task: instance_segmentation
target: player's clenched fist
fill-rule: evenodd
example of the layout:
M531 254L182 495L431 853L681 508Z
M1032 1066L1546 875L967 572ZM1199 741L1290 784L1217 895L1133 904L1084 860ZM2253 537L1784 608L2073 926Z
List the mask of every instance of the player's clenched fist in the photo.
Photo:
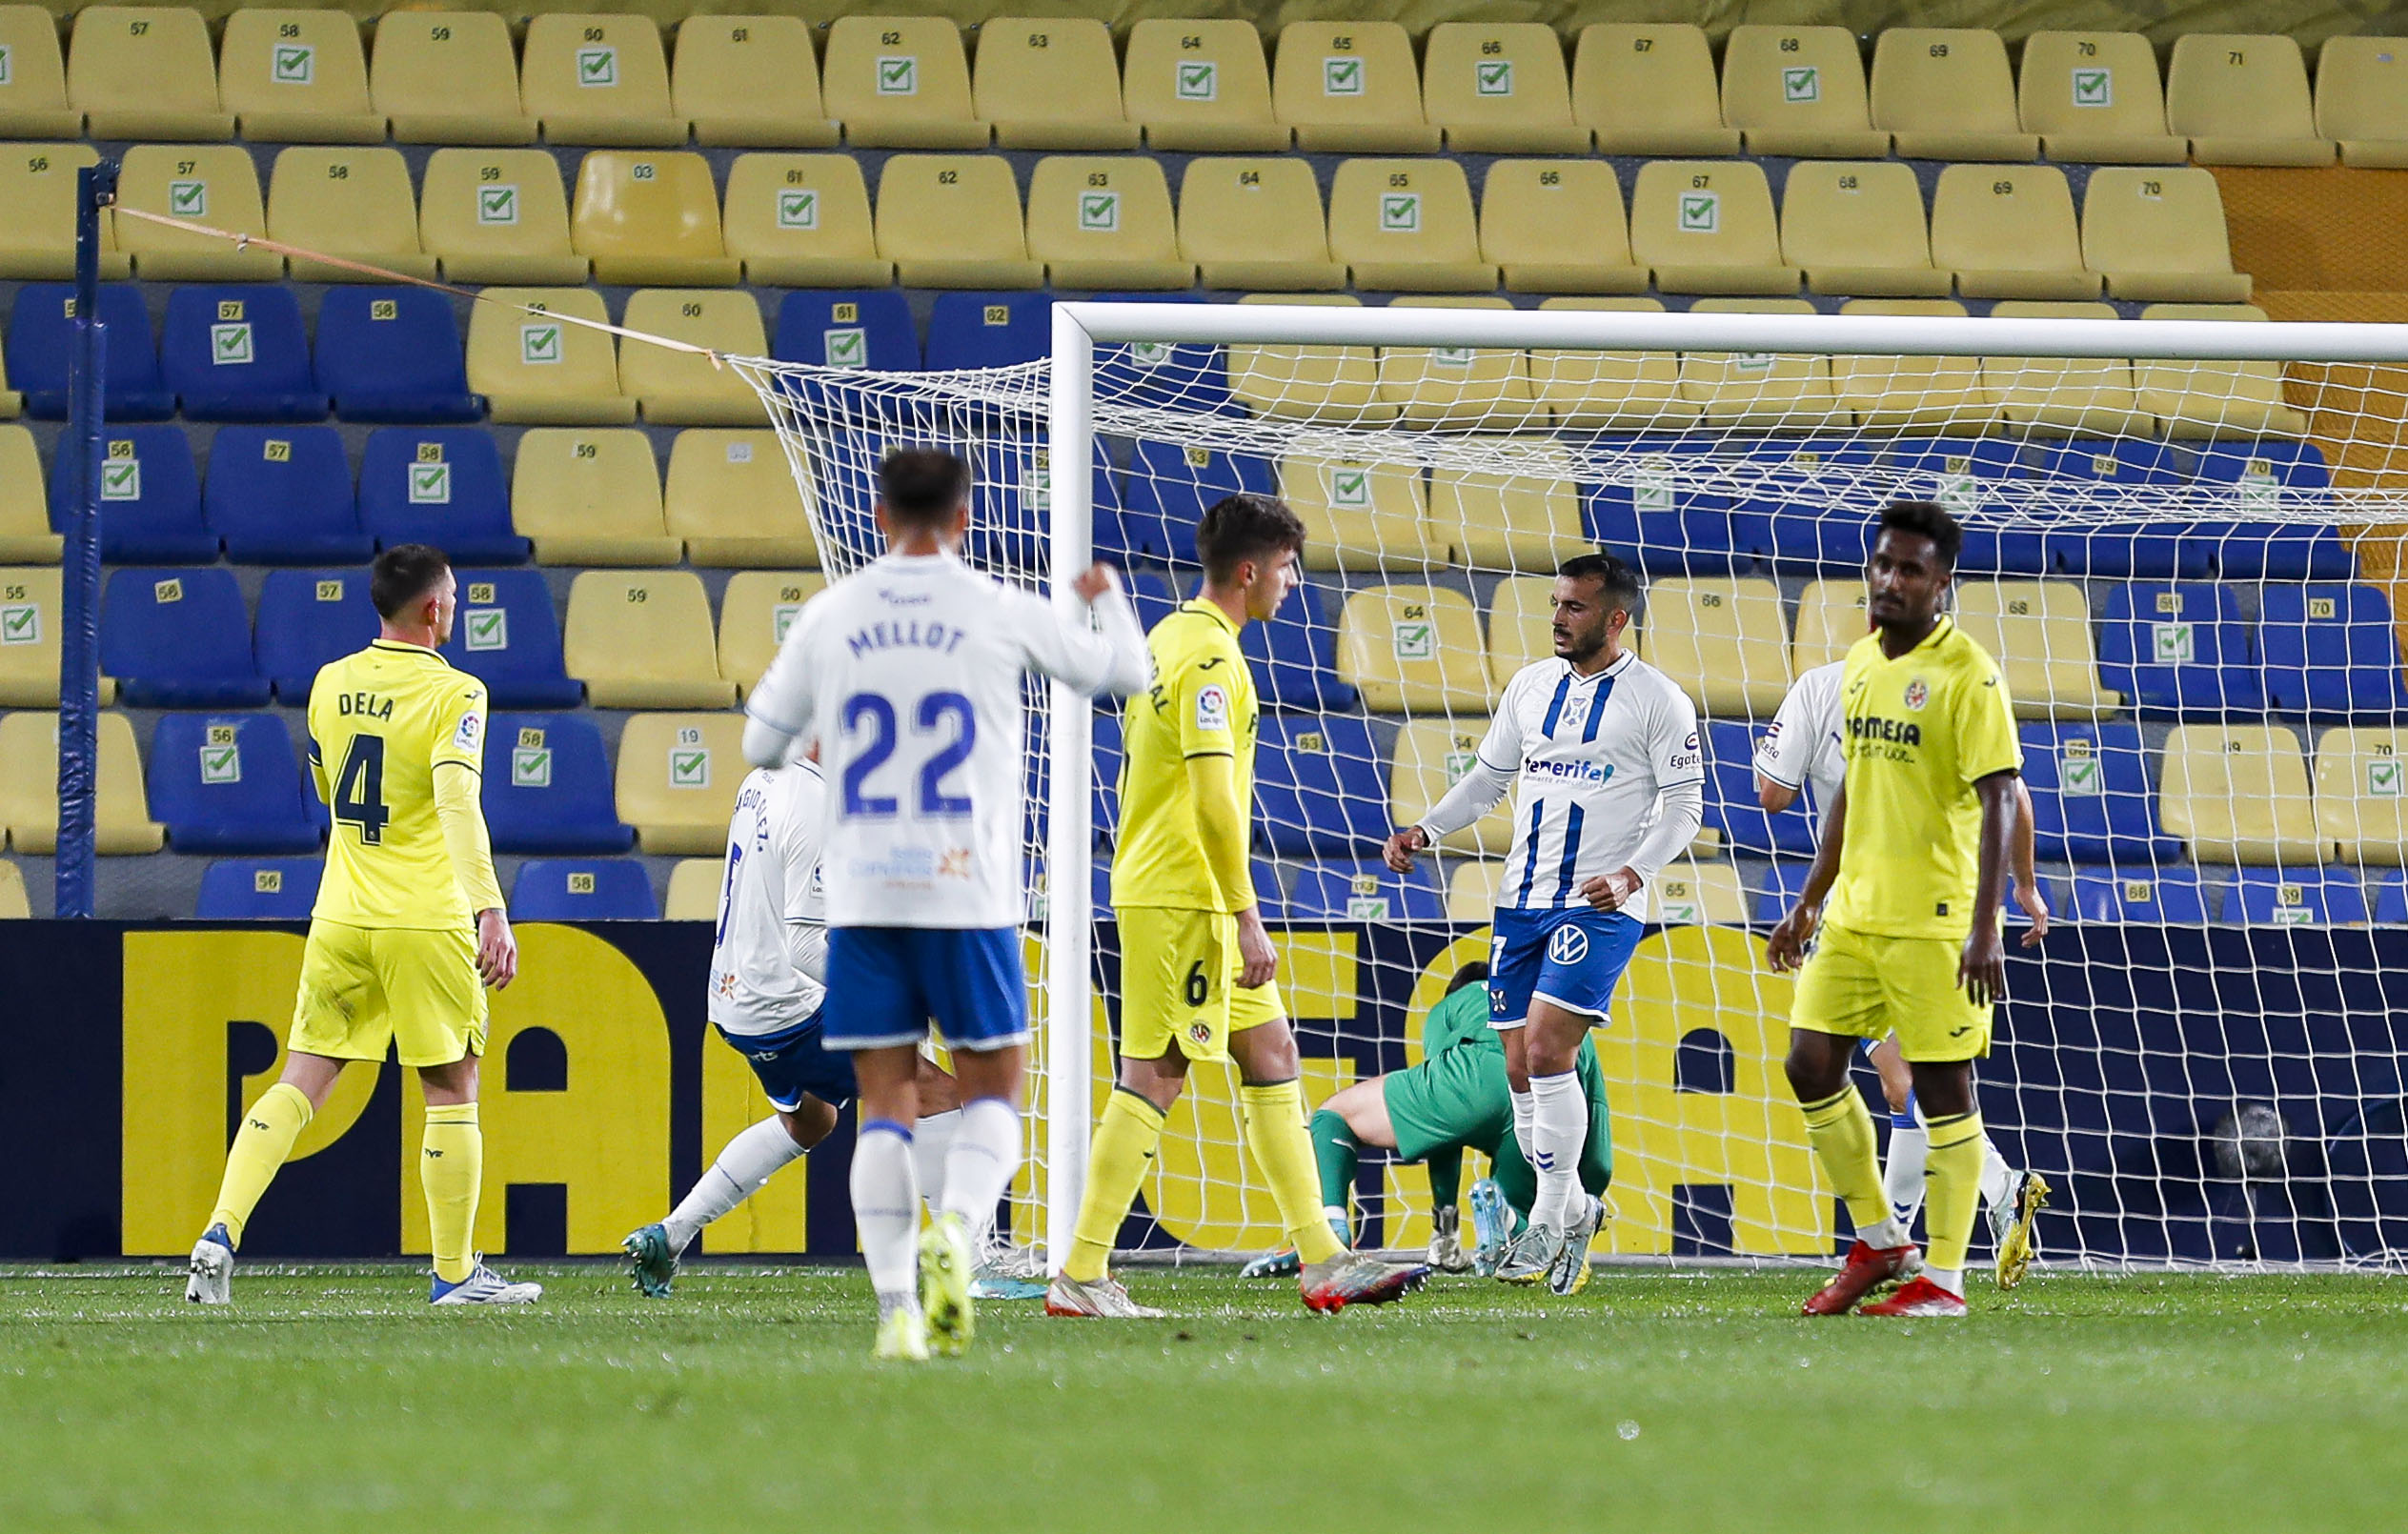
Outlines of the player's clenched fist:
M1415 825L1397 830L1386 842L1384 850L1385 862L1391 871L1401 874L1410 872L1414 865L1414 854L1429 846L1429 838L1421 826Z

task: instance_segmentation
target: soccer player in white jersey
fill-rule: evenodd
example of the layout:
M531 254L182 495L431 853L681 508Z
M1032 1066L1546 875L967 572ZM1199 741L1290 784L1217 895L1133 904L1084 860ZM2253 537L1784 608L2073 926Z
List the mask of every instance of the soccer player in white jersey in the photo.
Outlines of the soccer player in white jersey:
M1591 1110L1574 1066L1589 1029L1605 1024L1610 997L1651 912L1650 883L1659 870L1688 847L1701 822L1703 769L1695 710L1678 685L1619 644L1641 595L1637 574L1612 555L1580 555L1560 567L1552 595L1555 657L1525 667L1508 684L1470 769L1419 823L1397 830L1385 848L1390 868L1408 872L1414 853L1474 822L1513 789L1516 829L1504 872L1488 983L1492 1027L1503 1031L1517 1140L1538 1177L1529 1223L1497 1276L1527 1279L1543 1274L1555 1293L1575 1293L1588 1282L1588 1247L1602 1221L1602 1207L1577 1181Z
M1833 802L1844 778L1841 681L1845 660L1808 670L1795 679L1755 752L1753 766L1759 803L1768 813L1780 813L1799 801L1803 788L1811 785L1813 816ZM1877 1072L1891 1114L1891 1140L1884 1180L1892 1213L1901 1224L1911 1226L1923 1201L1929 1136L1913 1096L1912 1074L1892 1036L1865 1043L1865 1053ZM2036 1173L2013 1168L1986 1134L1980 1192L1993 1240L1994 1282L2003 1290L2018 1284L2035 1254L2034 1221L2051 1189ZM2018 777L2013 783L2016 821L2013 844L2015 898L2031 921L2022 945L2036 948L2048 930L2050 913L2034 872L2034 825L2029 790Z
M1026 904L1021 858L1024 673L1037 672L1084 694L1141 692L1151 679L1143 631L1111 570L1096 564L1071 583L1080 605L1070 612L968 569L957 553L969 522L969 474L961 458L937 449L898 449L880 463L876 518L889 551L807 603L749 701L744 752L757 766L780 761L797 737L816 741L831 790L823 864L829 932L824 1035L829 1046L852 1052L861 1102L850 1183L856 1222L880 1310L878 1357L925 1360L932 1329L941 1351L961 1353L972 1335L970 1233L1006 1189L1022 1160L1021 1093L1028 1025L1020 927ZM945 1165L940 1214L920 1237L911 1126L918 1117L917 1053L932 1019L952 1055L963 1108Z

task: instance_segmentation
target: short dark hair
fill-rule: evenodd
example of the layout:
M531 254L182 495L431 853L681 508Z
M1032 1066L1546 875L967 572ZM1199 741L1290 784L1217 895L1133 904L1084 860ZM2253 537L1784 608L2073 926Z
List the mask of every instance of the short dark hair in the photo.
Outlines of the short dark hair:
M935 447L906 447L890 450L880 462L878 473L880 499L892 516L916 526L938 525L949 520L967 499L971 484L968 465L958 454Z
M1601 552L1577 555L1562 563L1557 572L1558 578L1593 579L1600 580L1603 594L1610 602L1627 612L1635 613L1642 589L1638 574L1629 564L1610 553Z
M1206 510L1198 526L1196 540L1200 558L1209 578L1217 584L1231 577L1238 565L1248 559L1262 559L1278 553L1303 550L1306 533L1303 522L1283 499L1265 495L1240 492L1224 497Z
M1491 974L1489 964L1479 960L1471 960L1463 965L1455 974L1449 984L1447 992L1449 996L1470 985L1482 983L1488 979Z
M382 618L395 619L415 603L426 597L450 567L447 555L439 549L422 542L392 546L377 554L372 566L370 590L373 604Z
M1963 533L1961 526L1946 508L1933 501L1901 500L1885 505L1879 515L1879 529L1922 536L1931 540L1943 566L1953 572L1962 548Z

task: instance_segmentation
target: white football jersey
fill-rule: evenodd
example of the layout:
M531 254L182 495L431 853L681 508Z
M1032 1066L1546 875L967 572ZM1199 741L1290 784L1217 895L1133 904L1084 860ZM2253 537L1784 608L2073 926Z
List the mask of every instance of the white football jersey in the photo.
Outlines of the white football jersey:
M817 765L800 759L779 768L753 770L741 785L731 821L719 896L708 1002L708 1019L730 1036L757 1037L779 1033L807 1021L820 1008L824 992L820 979L797 965L788 924L824 925L825 910L820 885L822 779Z
M1811 785L1813 797L1809 813L1818 819L1833 801L1844 780L1846 765L1842 731L1841 682L1845 660L1811 669L1797 676L1782 702L1766 735L1757 742L1753 769L1770 780L1794 791Z
M948 555L888 555L833 584L804 607L746 707L756 722L776 736L817 741L828 791L823 875L830 925L982 930L1022 924L1025 904L1021 835L1023 808L1022 673L1035 670L1085 694L1140 692L1150 678L1143 636L1125 594L1115 584L1090 610L1103 628L1090 627L1086 612L1065 617L1040 595L1004 585Z

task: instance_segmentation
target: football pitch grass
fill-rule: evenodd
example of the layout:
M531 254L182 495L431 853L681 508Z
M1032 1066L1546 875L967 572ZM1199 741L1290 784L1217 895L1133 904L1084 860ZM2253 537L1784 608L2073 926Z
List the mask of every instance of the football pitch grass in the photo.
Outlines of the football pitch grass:
M537 1308L431 1312L422 1278L399 1267L239 1272L231 1311L187 1306L169 1268L71 1276L0 1267L0 1501L9 1529L861 1529L1183 1531L1394 1527L1769 1531L1907 1525L2005 1534L2035 1529L2349 1529L2397 1526L2408 1420L2408 1281L2378 1276L2034 1275L2012 1297L1979 1293L1970 1322L1802 1321L1793 1313L1815 1273L1609 1269L1573 1300L1445 1278L1403 1306L1310 1318L1286 1285L1242 1283L1226 1271L1131 1272L1141 1296L1173 1312L1161 1322L1048 1322L1032 1303L982 1305L973 1355L914 1367L873 1364L866 1286L859 1270L689 1267L670 1300L644 1302L612 1266L504 1264L549 1286Z

